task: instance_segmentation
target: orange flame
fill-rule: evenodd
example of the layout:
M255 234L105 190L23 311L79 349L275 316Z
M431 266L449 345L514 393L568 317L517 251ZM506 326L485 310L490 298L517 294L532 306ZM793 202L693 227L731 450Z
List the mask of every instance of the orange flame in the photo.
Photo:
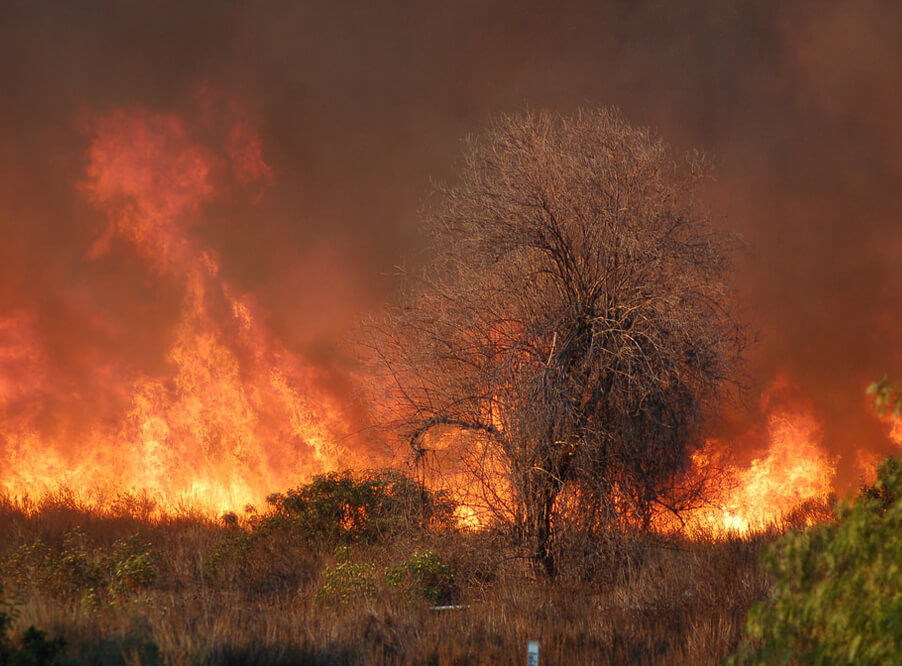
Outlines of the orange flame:
M693 512L689 517L690 530L718 534L733 532L746 533L778 523L794 509L811 500L827 500L832 494L836 461L828 456L821 447L821 429L809 406L798 401L786 401L785 394L780 402L769 407L766 418L767 446L763 454L755 458L746 466L726 466L721 492L710 498L710 507ZM723 457L724 442L711 441L705 449L694 456L695 468L703 471ZM778 379L765 396L766 402L773 402L773 394L785 389L785 380Z
M26 312L0 320L0 489L13 496L34 495L66 485L85 502L101 493L147 490L166 508L186 503L214 513L261 502L269 492L300 482L312 474L354 462L338 443L348 420L341 403L323 387L322 372L297 357L272 338L253 299L222 278L216 253L202 246L191 231L204 205L219 196L217 184L230 169L236 182L269 178L270 168L262 161L259 138L246 123L238 122L226 131L224 157L192 140L181 117L139 111L115 111L97 119L87 157L87 178L83 186L92 203L108 216L109 228L89 252L93 259L109 251L115 238L129 242L158 279L174 283L182 293L181 313L173 329L166 359L169 371L161 375L136 374L127 379L110 371L104 390L128 394L124 414L91 414L91 398L74 394L60 398L70 411L85 410L90 426L76 435L42 424L34 405L50 389L46 358Z
M186 504L216 513L262 502L269 492L302 482L313 474L345 466L372 466L373 460L340 444L351 420L346 407L326 388L324 372L295 355L272 336L254 299L222 276L219 257L193 233L206 205L221 197L230 182L265 184L272 176L254 128L238 113L220 130L220 152L193 138L187 122L179 116L136 110L111 112L93 120L83 192L108 219L108 227L87 253L92 260L113 251L116 240L131 245L154 278L176 287L182 297L178 318L169 331L165 372L128 370L102 359L94 370L96 389L89 393L59 379L53 371L51 347L42 338L35 313L21 310L0 314L0 491L14 496L37 495L66 485L81 501L97 501L123 491L149 491L164 510ZM827 497L832 489L836 464L821 450L821 430L809 406L768 397L766 449L746 466L728 466L726 489L689 517L690 528L718 532L747 531L776 520L802 501ZM459 517L463 525L479 527L506 510L503 470L459 456L453 446L437 437L432 448L460 505ZM717 465L728 443L712 442L694 457L699 472ZM478 494L467 484L471 466L499 481L492 492ZM895 422L892 437L902 443L902 426ZM489 334L503 337L507 331L498 328ZM203 101L208 106L217 102L208 95ZM771 395L786 383L777 381ZM874 462L861 459L862 468Z

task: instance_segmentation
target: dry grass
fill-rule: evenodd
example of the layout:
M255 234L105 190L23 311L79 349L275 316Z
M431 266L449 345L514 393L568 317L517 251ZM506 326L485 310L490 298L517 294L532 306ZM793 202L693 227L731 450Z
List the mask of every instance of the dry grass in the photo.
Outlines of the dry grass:
M388 543L353 547L351 561L372 564L377 573L427 548L457 569L455 602L466 608L433 612L425 601L415 602L378 583L371 595L357 594L349 605L317 603L313 598L323 584L322 569L336 564L332 546L307 544L278 535L247 541L247 531L189 515L152 521L126 507L97 514L62 496L28 507L0 500L0 565L7 598L16 601L19 613L12 632L16 636L31 624L65 640L68 663L148 664L523 664L527 640L541 640L541 664L717 664L738 644L748 607L766 594L768 583L757 567L758 551L771 537L684 540L645 537L620 546L627 557L597 560L589 575L564 559L561 576L552 584L535 575L502 534L456 533L409 535ZM115 542L136 535L158 552L152 584L89 604L77 580L67 593L10 569L10 555L39 540L59 551L74 527L84 531L87 553L109 552Z

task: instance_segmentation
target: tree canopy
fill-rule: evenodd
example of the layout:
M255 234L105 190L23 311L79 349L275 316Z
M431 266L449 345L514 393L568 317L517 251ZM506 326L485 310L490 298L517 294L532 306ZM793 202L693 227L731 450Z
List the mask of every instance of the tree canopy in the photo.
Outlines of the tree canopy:
M534 112L499 118L484 135L469 140L457 183L435 190L422 225L431 240L432 263L420 273L406 276L401 298L370 324L368 341L375 353L385 419L421 456L437 438L454 438L467 451L476 483L531 544L533 556L553 574L553 517L567 511L591 528L648 527L659 510L679 512L699 489L685 479L691 453L701 444L702 423L725 383L734 379L747 336L737 317L730 284L732 238L713 230L694 195L707 173L700 159L676 160L666 145L648 130L629 125L616 110L596 109L569 116Z

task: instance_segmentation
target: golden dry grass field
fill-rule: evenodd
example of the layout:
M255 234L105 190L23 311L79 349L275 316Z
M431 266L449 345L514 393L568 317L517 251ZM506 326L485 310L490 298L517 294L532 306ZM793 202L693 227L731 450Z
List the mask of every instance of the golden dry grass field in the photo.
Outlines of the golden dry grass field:
M45 631L45 642L60 638L65 645L55 658L57 663L129 664L524 664L527 640L540 640L542 664L718 664L739 644L749 606L767 595L769 582L757 565L759 551L778 531L728 539L626 536L599 546L591 556L573 551L562 554L560 572L553 582L538 574L504 531L469 532L398 524L373 538L353 540L319 534L310 539L274 519L274 509L219 521L198 515L152 516L152 504L123 497L103 510L87 509L62 493L31 504L6 500L0 504L0 576L4 589L4 611L11 620L8 633L16 648L28 626ZM435 610L437 604L456 608Z

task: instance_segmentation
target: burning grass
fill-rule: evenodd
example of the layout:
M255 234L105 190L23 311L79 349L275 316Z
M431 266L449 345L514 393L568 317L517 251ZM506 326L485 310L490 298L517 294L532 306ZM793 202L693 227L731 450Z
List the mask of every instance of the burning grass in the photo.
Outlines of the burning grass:
M510 535L500 531L462 532L446 525L412 524L363 537L343 533L310 539L286 528L277 502L264 511L218 521L199 514L158 515L135 497L101 511L83 505L64 493L29 503L0 500L0 579L15 616L11 634L16 637L32 625L66 641L65 658L78 663L129 664L345 663L390 664L521 663L527 639L541 640L542 664L605 663L717 664L739 644L748 608L767 594L769 582L757 565L759 550L781 530L725 537L697 535L688 538L636 535L599 545L591 568L577 546L562 555L561 573L553 583L537 576ZM431 611L436 601L461 608Z

